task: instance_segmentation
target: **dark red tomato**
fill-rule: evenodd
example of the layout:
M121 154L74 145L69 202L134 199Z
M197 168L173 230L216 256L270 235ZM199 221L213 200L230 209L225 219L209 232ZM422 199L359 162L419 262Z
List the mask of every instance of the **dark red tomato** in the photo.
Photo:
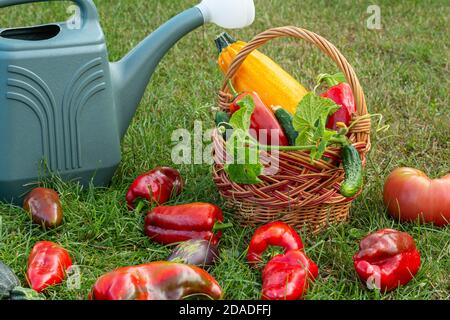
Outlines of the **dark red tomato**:
M403 221L416 221L419 217L422 222L430 223L431 222L438 226L446 225L450 220L450 174L438 179L431 179L423 172L419 170L411 168L397 168L387 177L384 187L384 202L388 209L389 214L396 219Z
M23 208L31 215L33 222L42 226L46 228L51 228L59 226L62 222L63 212L59 196L54 190L45 188L36 188L29 193L25 199L23 204Z

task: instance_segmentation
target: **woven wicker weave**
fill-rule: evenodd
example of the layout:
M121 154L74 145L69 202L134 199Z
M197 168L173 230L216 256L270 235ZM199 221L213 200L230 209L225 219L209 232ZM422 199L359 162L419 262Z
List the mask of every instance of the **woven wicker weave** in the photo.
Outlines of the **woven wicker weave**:
M321 160L311 163L309 153L304 151L278 152L279 170L277 174L268 176L259 176L263 182L257 185L240 185L231 181L223 169L225 144L221 134L216 130L213 135L214 147L214 158L213 175L214 181L227 205L235 210L237 220L244 226L253 226L275 220L282 220L298 228L304 228L314 233L319 232L331 224L346 220L349 215L349 211L353 198L345 198L339 193L340 185L344 178L344 172L340 164L340 149L333 147L327 149L324 156L331 160ZM366 155L370 148L370 122L363 91L352 67L335 46L322 37L312 32L296 27L281 27L268 30L256 36L242 49L231 64L219 94L219 105L222 110L227 111L233 98L228 87L228 80L233 78L242 63L249 54L270 40L281 37L291 37L304 40L315 45L324 53L333 60L344 74L353 91L358 112L353 117L353 121L359 120L351 129L350 139L359 152L364 165ZM276 156L272 154L263 155L276 162Z

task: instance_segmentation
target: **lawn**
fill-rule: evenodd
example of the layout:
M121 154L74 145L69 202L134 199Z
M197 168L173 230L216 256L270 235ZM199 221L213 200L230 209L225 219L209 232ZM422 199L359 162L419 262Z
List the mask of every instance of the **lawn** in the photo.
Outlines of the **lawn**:
M305 299L449 299L449 228L436 228L429 225L400 224L387 217L382 200L383 181L389 172L398 166L412 166L423 170L434 178L450 172L449 143L450 139L448 18L450 9L446 0L410 1L394 1L380 0L382 30L367 30L366 25L368 1L257 0L257 18L253 25L243 30L229 31L234 37L245 40L270 27L296 25L319 33L337 46L356 70L366 94L368 108L371 113L381 113L390 127L386 132L372 133L372 147L366 167L364 191L352 205L350 221L330 228L316 237L302 233L308 255L320 266L320 276ZM3 223L0 232L0 260L11 266L24 282L28 254L36 241L45 239L58 242L69 250L81 273L81 287L72 289L65 284L48 289L47 299L85 299L97 277L118 267L165 259L171 250L148 240L143 232L143 215L127 211L123 202L127 188L137 175L158 165L171 165L171 132L179 127L193 130L194 120L202 120L204 128L213 127L212 112L222 77L216 63L217 54L213 39L222 31L218 26L208 25L184 37L162 61L155 73L123 142L123 159L109 188L84 188L56 180L46 181L45 185L56 189L61 195L64 208L64 224L57 229L45 232L31 223L26 213L16 206L0 205L0 215ZM417 277L406 286L387 294L367 290L357 278L351 258L357 249L359 239L368 233L387 227L409 232L415 239L422 256L422 265ZM96 0L106 38L111 61L119 59L160 24L195 1ZM226 231L221 242L221 261L210 271L223 287L226 299L258 299L261 291L260 275L246 264L244 254L253 230L236 225ZM316 75L323 72L337 72L336 67L316 49L300 41L276 40L261 50L272 57L306 86L312 89ZM203 201L221 204L221 200L211 178L211 167L206 165L175 165L185 178L186 188L172 203ZM0 26L17 26L67 19L67 3L33 4L30 10L20 7L1 9ZM233 222L233 212L225 211L225 218Z

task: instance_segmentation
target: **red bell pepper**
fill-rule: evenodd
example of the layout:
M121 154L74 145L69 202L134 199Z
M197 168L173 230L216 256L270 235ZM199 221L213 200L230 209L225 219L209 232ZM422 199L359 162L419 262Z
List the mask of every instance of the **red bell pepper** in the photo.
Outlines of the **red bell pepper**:
M175 243L192 239L201 239L211 241L212 244L217 244L221 236L222 232L218 231L215 235L215 231L229 227L229 224L222 224L223 220L222 210L214 204L197 202L195 203L171 206L160 206L155 208L146 215L145 222L145 229L147 236L158 243L167 244Z
M333 130L339 131L338 122L344 123L348 126L351 122L353 113L357 112L356 111L355 102L352 90L349 84L345 82L346 80L342 73L338 73L333 75L325 74L319 75L318 81L319 85L324 80L330 88L325 92L320 95L323 97L328 98L332 100L341 107L340 109L330 116L328 119L326 127Z
M382 229L363 238L359 245L360 250L353 256L354 266L361 280L365 282L370 289L377 288L383 291L389 291L394 289L401 285L404 285L410 281L418 271L420 267L420 254L416 248L414 240L408 233L389 229Z
M130 186L126 196L128 207L131 210L135 208L135 204L138 199L144 199L157 202L158 204L162 204L168 201L172 195L177 195L182 191L183 185L182 177L178 171L169 167L158 167L138 177Z
M303 250L303 245L302 240L296 231L292 227L285 223L280 221L275 221L262 226L257 229L251 239L248 250L247 257L247 261L255 266L261 261L261 257L268 246L279 246L285 249L285 253L291 250Z
M291 250L284 254L280 254L271 259L267 264L263 270L262 275L263 282L262 287L262 300L297 300L302 298L306 292L309 286L309 282L314 281L318 275L318 266L300 250Z
M288 146L289 142L287 137L284 132L284 131L272 111L264 104L259 96L256 92L245 92L238 94L235 90L230 81L229 84L230 89L235 97L230 106L230 110L231 114L240 109L239 102L240 101L247 96L251 97L255 103L255 107L251 117L250 130L250 134L262 144L273 145ZM278 137L275 140L274 137Z
M29 256L28 263L27 278L31 288L40 293L48 287L54 285L61 283L64 279L66 275L66 271L72 264L71 258L68 252L62 247L55 243L47 241L40 241L35 244Z
M207 296L213 299L220 299L222 296L222 289L214 278L204 270L199 267L171 262L165 262L159 261L136 266L124 267L108 273L100 277L96 282L89 296L89 300L179 300L188 296L197 295Z

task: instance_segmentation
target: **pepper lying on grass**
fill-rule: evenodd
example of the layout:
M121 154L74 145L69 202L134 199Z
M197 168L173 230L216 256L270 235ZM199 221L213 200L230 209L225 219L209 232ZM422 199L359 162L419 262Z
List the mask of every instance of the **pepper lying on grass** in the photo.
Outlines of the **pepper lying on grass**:
M145 204L142 200L152 201L161 204L167 202L172 196L181 193L183 186L183 179L178 171L169 167L157 167L135 179L129 188L126 197L127 205L130 210L135 209L136 202L140 202L139 203L136 211L140 211Z
M204 203L198 202L194 203L171 206L160 206L155 208L148 213L145 219L145 232L152 240L162 244L170 244L193 239L201 239L209 241L216 246L222 234L220 230L232 226L229 224L223 224L223 216L222 211L219 207L209 203Z
M414 240L407 232L401 232L391 229L382 229L362 239L359 246L360 250L353 258L355 269L361 280L365 282L370 289L377 288L383 291L391 291L399 286L407 284L415 275L418 271L420 267L420 254L416 248Z
M178 300L183 299L189 296L200 296L207 297L211 299L222 299L222 289L214 278L204 270L198 267L171 262L158 261L136 266L124 267L108 273L100 277L95 283L89 296L90 300Z
M301 238L292 227L281 221L276 221L260 227L255 232L250 242L247 257L248 262L255 266L257 262L261 262L261 256L268 246L279 246L285 249L284 254L279 254L269 260L262 272L262 299L267 300L295 300L302 299L309 286L318 276L318 268L316 264L305 255Z
M27 278L30 285L33 289L40 293L48 287L61 283L65 279L67 270L72 264L71 258L68 252L62 247L55 243L47 241L39 241L34 246L29 256L28 263Z

